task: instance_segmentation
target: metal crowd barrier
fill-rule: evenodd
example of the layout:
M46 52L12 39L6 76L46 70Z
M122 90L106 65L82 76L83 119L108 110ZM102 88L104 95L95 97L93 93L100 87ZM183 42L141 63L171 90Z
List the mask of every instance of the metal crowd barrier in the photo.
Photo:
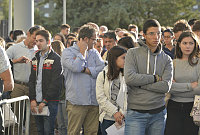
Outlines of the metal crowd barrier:
M14 121L9 122L7 121L7 127L4 127L4 135L29 135L29 131L30 115L30 104L29 97L27 96L22 96L20 97L9 99L5 99L1 101L0 100L0 105L2 105L3 118L3 122L5 125L5 120L6 120L5 116L7 113L7 118L8 120L8 117ZM7 107L7 108L5 107L6 105Z

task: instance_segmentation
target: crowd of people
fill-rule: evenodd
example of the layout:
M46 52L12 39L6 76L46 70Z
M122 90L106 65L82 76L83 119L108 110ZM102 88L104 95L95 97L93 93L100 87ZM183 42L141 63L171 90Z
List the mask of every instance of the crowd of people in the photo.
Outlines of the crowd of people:
M36 25L30 28L26 33L22 30L15 30L10 33L7 39L0 38L0 71L2 98L13 98L26 95L29 96L31 105L30 130L30 135L77 135L81 133L87 135L106 135L108 128L114 124L119 128L124 128L124 135L198 135L199 127L194 123L190 113L192 109L195 95L200 95L200 73L199 50L200 26L200 20L193 19L189 21L183 20L178 20L173 27L163 27L156 19L151 19L144 22L143 29L140 33L136 24L130 24L127 29L116 28L115 30L109 30L105 25L99 26L93 22L89 22L71 32L69 24L63 24L60 29L60 32L52 36L49 31L40 25ZM38 115L46 109L50 114Z

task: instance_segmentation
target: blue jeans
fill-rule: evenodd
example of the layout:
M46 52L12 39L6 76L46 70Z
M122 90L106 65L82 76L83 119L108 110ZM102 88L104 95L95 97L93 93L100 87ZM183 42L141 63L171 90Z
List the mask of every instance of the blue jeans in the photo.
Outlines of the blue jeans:
M68 119L66 109L66 104L64 100L61 100L58 104L58 108L57 119L58 127L58 131L60 135L67 135L67 129Z
M102 135L107 135L106 129L115 123L115 121L114 121L103 119L103 122L101 124L101 129Z
M50 115L51 116L35 116L37 128L38 130L38 135L54 135L54 129L55 121L57 113L58 107L58 102L56 101L49 101L47 105L49 109Z
M130 110L130 108L127 112L127 115L125 119L125 135L163 135L164 133L164 117L166 113L166 109L160 112L161 113L154 114L144 113L140 113L136 111Z

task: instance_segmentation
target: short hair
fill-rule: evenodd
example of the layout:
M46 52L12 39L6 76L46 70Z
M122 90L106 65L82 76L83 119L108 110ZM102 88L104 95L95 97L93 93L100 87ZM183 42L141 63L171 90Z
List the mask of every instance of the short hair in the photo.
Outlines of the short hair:
M80 28L78 36L78 40L82 39L80 38L84 39L85 37L90 38L91 38L96 31L95 28L90 25L84 25Z
M112 30L109 31L104 34L104 38L108 38L113 39L116 41L117 40L115 31L110 31Z
M70 28L70 25L66 24L62 24L61 27L61 31L63 29Z
M133 40L130 36L127 36L122 38L118 41L118 45L124 47L128 49L133 48L134 48L135 44Z
M147 30L151 27L157 27L161 28L161 26L159 22L155 19L150 19L146 21L143 26L143 33L146 34Z
M138 29L137 25L133 24L129 24L128 29L128 31L131 31L132 28L134 28Z
M80 27L75 27L74 29L73 27L72 33L78 33L80 29Z
M25 35L25 34L23 30L14 30L13 33L13 39L14 41L17 40L17 36L21 35Z
M104 31L103 33L105 33L108 31L108 27L104 25L102 25L102 27L101 25L99 29L101 30L103 27Z
M87 25L92 25L90 26L94 27L94 28L98 33L99 31L99 26L97 24L92 22L88 22Z
M47 30L40 30L36 32L36 36L39 35L43 36L47 42L51 40L51 35L49 31Z
M173 32L176 33L179 31L182 31L191 30L191 28L186 20L182 19L183 20L178 20L174 25Z
M56 40L52 42L51 45L54 51L61 56L62 53L65 48L64 44L60 41L58 40Z
M122 29L120 28L116 28L115 31L116 33L120 31L122 31Z
M196 65L198 62L198 60L197 61L193 61L193 58L197 57L198 59L199 50L198 44L199 45L197 36L192 32L190 31L186 31L182 33L179 38L177 42L176 49L175 48L176 52L176 58L177 58L181 59L183 55L183 54L180 47L181 41L186 37L190 37L194 40L195 46L194 44L194 48L192 52L189 56L188 61L188 63L192 66Z
M76 34L74 33L70 33L66 36L66 40L67 39L71 36L76 38Z
M163 34L163 37L165 32L169 32L172 36L174 35L173 31L171 29L167 29L163 31L162 36Z
M45 28L40 25L36 25L34 26L30 28L29 28L28 32L32 35L35 31L41 30L45 30L43 29Z
M200 20L197 20L194 24L192 28L192 31L196 32L194 31L200 31Z
M194 25L195 21L197 21L197 19L193 18L194 19L190 19L188 22L188 23L190 26Z

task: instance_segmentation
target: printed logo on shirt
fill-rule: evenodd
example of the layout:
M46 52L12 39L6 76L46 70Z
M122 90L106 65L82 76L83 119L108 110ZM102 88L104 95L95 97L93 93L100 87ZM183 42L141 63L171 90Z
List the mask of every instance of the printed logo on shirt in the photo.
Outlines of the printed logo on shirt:
M44 62L43 67L43 69L52 69L52 65L54 62L54 60L48 59L47 58Z

